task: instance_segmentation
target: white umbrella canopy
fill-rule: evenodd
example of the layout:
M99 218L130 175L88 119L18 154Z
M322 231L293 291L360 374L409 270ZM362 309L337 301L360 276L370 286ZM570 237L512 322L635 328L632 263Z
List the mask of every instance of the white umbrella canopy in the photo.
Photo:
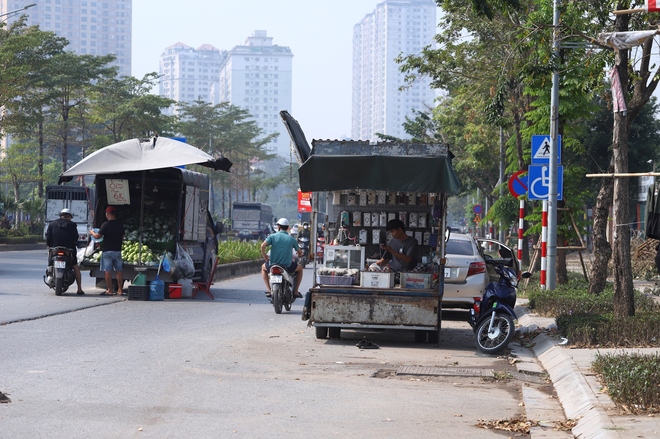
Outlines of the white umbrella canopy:
M199 149L193 146L174 139L161 137L155 137L146 142L139 139L131 139L107 146L89 155L60 175L60 181L70 181L74 176L117 173L122 172L156 169L194 164L202 165L218 170L229 171L232 165L231 161L225 158L216 159Z

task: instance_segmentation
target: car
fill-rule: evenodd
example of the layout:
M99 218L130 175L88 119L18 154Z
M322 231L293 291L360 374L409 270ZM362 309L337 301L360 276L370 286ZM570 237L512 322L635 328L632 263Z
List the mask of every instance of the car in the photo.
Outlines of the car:
M486 263L486 259L494 259L512 267L518 273L518 262L514 255L513 250L501 242L491 239L475 239L471 235L458 233L451 233L446 243L445 253L446 257L444 291L442 303L443 308L455 308L468 309L472 307L475 297L481 297L487 285L491 282L499 279L492 265Z

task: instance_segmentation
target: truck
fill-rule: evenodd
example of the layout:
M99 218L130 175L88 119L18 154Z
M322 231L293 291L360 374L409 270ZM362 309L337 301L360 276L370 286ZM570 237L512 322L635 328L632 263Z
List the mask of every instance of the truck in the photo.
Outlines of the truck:
M209 209L209 175L175 167L167 168L97 175L95 181L98 194L95 210L94 227L100 228L104 219L104 211L108 205L115 207L118 219L123 223L125 231L124 241L137 250L122 253L124 279L133 279L138 272L144 273L147 281L155 280L157 273L160 279L168 284L177 281L184 275L173 268L170 272L161 268L158 272L161 257L167 255L172 262L176 262L178 247L182 248L191 258L194 266L192 277L183 277L194 282L208 283L212 281L217 252L217 230ZM90 270L90 276L96 277L98 286L104 285L104 272L100 270L99 263L94 261L86 261L82 264Z
M277 220L273 215L271 206L266 204L255 202L234 202L232 208L232 229L239 240L265 240L268 234L273 233L273 223Z
M301 190L326 195L327 231L329 240L324 247L323 267L314 263L313 286L305 297L302 318L315 327L317 339L340 338L342 329L355 331L391 329L412 331L417 342L438 343L441 326L445 275L445 243L447 220L447 198L460 192L460 182L452 167L452 157L447 145L410 142L381 142L334 140L313 140L311 149L298 122L283 110L281 115L291 137L300 166L298 170ZM419 243L418 265L408 272L396 273L382 270L374 264L384 255L379 244L388 243L386 225L392 219L402 220L408 235L413 236ZM312 202L312 234L316 233L320 208L317 200Z
M95 202L96 192L94 188L84 186L62 185L47 185L45 195L45 207L44 236L50 222L59 219L61 210L65 208L70 209L73 216L72 220L77 226L79 238L77 243L78 247L85 246L89 239L88 232L92 224L93 216L93 206Z

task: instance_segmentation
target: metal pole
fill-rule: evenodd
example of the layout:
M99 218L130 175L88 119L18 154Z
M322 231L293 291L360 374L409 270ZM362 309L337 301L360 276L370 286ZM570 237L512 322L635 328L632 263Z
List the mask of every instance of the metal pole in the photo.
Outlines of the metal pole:
M504 128L500 127L500 167L499 186L500 184L499 193L499 199L501 200L503 196L504 172L504 144L503 129ZM502 223L500 220L498 228L498 240L502 243L504 240L504 232L502 227Z
M547 265L547 290L554 290L556 287L556 253L557 241L556 237L557 225L557 195L558 191L557 187L558 155L558 133L559 77L558 68L555 68L552 77L551 110L550 132L551 142L550 148L549 171L548 210ZM560 0L553 0L553 52L556 65L559 61L560 52L559 25L560 20L559 3Z

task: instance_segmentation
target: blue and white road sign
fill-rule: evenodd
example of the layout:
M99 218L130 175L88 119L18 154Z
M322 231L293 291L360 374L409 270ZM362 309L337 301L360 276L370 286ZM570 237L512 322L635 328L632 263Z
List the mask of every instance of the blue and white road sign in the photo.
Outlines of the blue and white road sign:
M549 197L550 186L549 165L530 165L528 168L528 196L529 200L547 200ZM557 166L557 200L562 200L563 188L563 166Z
M536 165L550 164L550 153L551 139L550 135L533 135L532 138L531 164ZM561 135L559 135L558 140L557 153L558 159L557 163L561 165Z

